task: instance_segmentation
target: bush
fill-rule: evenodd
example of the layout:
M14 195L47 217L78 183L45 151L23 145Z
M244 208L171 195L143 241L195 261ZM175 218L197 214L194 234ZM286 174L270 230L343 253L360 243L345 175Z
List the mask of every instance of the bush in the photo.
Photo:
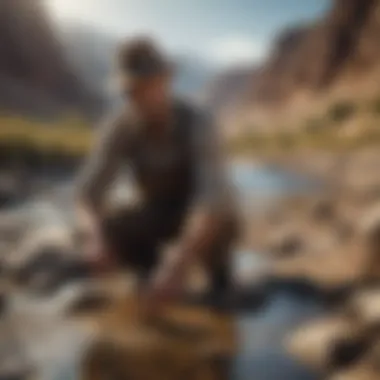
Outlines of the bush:
M357 106L352 102L346 101L341 101L331 106L328 111L328 118L335 123L340 123L344 122L348 120L355 114L357 110Z
M371 112L375 115L380 115L380 96L378 97L372 101L370 106Z
M60 164L75 160L78 160L88 152L92 139L92 131L86 123L78 118L67 118L55 123L47 123L42 121L32 120L11 115L0 116L0 158L4 168L11 163L24 165L31 169L40 167L45 163Z

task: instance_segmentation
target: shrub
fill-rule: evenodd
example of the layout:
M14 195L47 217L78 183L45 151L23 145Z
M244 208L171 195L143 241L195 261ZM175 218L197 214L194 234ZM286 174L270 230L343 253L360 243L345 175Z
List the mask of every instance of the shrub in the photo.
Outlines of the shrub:
M380 115L380 96L376 98L371 102L370 108L371 112L375 115Z
M352 102L346 101L343 101L336 103L331 106L328 111L328 118L335 123L340 123L344 122L348 120L355 114L357 110L357 106Z

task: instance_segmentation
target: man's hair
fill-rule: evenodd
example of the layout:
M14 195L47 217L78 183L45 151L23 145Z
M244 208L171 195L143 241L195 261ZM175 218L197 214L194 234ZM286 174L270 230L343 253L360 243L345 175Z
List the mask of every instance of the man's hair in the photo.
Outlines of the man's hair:
M118 51L117 58L117 65L122 74L133 77L144 77L168 71L169 65L157 43L148 37L139 37L128 40L121 45Z

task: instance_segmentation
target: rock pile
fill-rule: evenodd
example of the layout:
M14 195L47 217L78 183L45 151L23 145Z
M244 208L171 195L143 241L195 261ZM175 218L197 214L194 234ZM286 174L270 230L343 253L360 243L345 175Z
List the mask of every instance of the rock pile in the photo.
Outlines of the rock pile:
M231 318L214 313L206 309L200 309L178 306L169 308L152 321L142 321L138 314L138 299L132 298L112 307L104 314L92 320L97 324L94 341L85 356L82 369L82 380L121 379L164 379L219 380L228 378L228 365L235 351L236 345L234 328Z

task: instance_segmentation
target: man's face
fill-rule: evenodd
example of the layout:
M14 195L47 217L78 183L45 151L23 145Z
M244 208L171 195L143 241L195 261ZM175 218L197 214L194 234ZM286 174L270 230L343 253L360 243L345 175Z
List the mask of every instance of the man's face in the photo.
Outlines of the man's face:
M144 109L153 111L162 106L167 100L170 94L170 84L171 80L170 75L158 75L153 77L142 80L132 86L129 91L129 96L130 100L138 106Z

